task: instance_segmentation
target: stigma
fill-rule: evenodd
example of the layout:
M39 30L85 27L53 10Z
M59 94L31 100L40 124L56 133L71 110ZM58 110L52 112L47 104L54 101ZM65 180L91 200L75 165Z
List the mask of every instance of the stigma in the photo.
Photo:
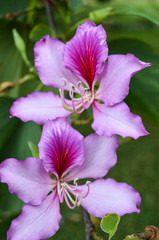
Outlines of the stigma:
M63 78L62 80L64 81L64 86L60 89L59 90L60 95L62 104L64 108L65 109L72 112L72 111L78 114L82 113L84 110L89 108L89 107L92 103L94 99L94 92L93 92L88 88L83 85L82 81L79 81L76 86L71 83L70 86L69 95L70 99L66 99L64 94L65 88L67 84L67 80ZM75 97L75 95L76 91L80 96L79 98ZM77 91L76 90L77 88Z

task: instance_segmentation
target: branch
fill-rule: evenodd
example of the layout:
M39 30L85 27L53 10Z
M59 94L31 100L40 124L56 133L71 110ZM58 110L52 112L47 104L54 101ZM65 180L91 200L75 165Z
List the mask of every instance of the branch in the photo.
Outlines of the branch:
M47 0L43 0L44 2L44 4L47 15L50 28L52 29L55 36L57 36L57 33L55 25L53 18L53 17L49 4Z
M36 76L30 74L29 75L25 75L24 77L14 82L11 82L7 81L0 84L0 93L1 93L9 89L16 87L18 85L22 84L27 81L32 79Z
M92 223L89 215L87 211L82 207L81 207L83 215L83 216L85 227L86 240L91 240L92 236L94 240L104 240L97 232L94 225Z

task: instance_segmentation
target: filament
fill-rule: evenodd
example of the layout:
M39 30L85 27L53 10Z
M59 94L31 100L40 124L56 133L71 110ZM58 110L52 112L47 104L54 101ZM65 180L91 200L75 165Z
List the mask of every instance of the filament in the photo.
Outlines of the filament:
M60 89L59 90L60 95L62 104L64 108L65 109L69 111L73 111L78 114L82 113L84 110L88 108L93 101L94 99L94 91L93 94L90 92L89 93L87 92L91 90L88 88L84 88L84 90L81 86L82 82L80 80L77 84L77 88L81 97L79 98L75 98L74 95L76 87L71 83L70 82L70 86L69 95L71 99L71 103L67 102L66 101L64 91L65 91L65 87L67 84L67 80L64 78L61 79L64 81L64 84L62 88Z

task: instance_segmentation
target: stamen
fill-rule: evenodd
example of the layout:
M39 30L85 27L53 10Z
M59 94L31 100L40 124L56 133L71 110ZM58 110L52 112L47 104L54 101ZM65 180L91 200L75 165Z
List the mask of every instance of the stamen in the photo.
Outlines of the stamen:
M83 96L83 92L80 86L82 82L80 80L78 83L78 88L80 92L82 104L84 109L88 109L87 108L85 104Z
M60 181L57 181L57 190L60 202L62 203L63 202L64 192L63 194L64 187L62 186L61 190L60 187Z
M70 209L74 209L77 205L77 199L78 201L77 197L75 197L75 201L74 201L66 189L65 189L64 193L64 197L67 204ZM69 197L70 201L75 205L71 206L68 200ZM66 195L67 195L67 196L66 197ZM67 199L67 197L68 197L68 198Z
M69 111L73 111L73 108L72 108L66 103L64 93L64 88L66 85L64 85L61 90L60 88L59 91L61 99L62 104L64 108L65 109ZM66 81L64 82L67 84ZM63 80L64 80L64 79L63 78Z
M81 196L77 203L77 206L80 206L84 193L83 191L81 195Z
M90 191L90 186L88 185L92 182L91 181L87 181L86 183L87 187L88 187L87 192L83 197L84 198L86 198L88 195Z
M77 182L79 179L80 178L75 178L73 182L76 186L78 186Z
M75 107L74 96L74 92L75 88L73 85L71 88L71 93L70 91L71 94L72 104L74 112L78 114L82 113L84 110L84 108L83 108L79 111L77 111ZM79 109L79 106L78 107ZM82 106L81 105L81 107L82 107Z
M71 87L69 91L69 95L71 99L71 103L70 103L66 101L64 91L65 91L65 87L67 84L67 80L64 78L61 79L64 81L64 84L62 88L60 89L59 90L60 95L62 104L65 110L66 109L68 111L73 111L78 114L82 113L84 110L88 108L93 101L94 99L94 93L88 93L88 91L91 91L87 88L81 88L81 86L82 82L80 80L77 84L77 87L81 96L80 98L76 98L74 97L75 89L76 89L74 85L71 83L70 82ZM91 96L91 100L90 98ZM88 101L88 105L87 103Z

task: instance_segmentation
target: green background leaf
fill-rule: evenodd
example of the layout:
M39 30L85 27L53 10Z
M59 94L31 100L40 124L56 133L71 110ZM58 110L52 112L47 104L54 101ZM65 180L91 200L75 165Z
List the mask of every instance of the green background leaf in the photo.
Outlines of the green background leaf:
M111 239L117 230L118 225L120 220L120 218L117 214L113 213L110 213L108 214L102 218L100 225L101 229L105 232L109 234L109 239Z

